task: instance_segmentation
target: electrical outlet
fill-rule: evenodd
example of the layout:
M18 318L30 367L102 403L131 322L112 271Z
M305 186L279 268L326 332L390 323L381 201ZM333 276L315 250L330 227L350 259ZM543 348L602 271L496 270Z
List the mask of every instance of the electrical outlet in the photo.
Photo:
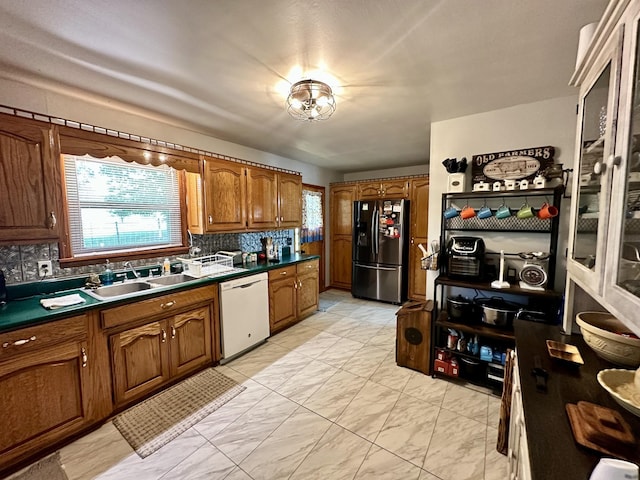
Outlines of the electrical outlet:
M52 262L49 260L45 260L43 261L38 261L38 273L39 277L52 276Z

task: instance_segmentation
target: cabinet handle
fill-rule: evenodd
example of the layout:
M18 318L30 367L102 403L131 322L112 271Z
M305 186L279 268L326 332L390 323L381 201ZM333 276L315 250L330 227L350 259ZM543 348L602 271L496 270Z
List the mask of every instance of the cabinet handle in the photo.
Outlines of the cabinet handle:
M176 331L175 326L172 326L171 329L171 339L174 339L176 336Z
M52 229L56 227L57 223L57 219L54 212L52 210L49 215L49 228Z
M35 335L25 339L23 339L17 340L13 342L4 342L2 346L4 347L2 348L7 348L11 346L20 346L36 340L36 336Z
M302 281L299 281L299 288L302 288Z
M414 237L411 237L410 243L413 245L414 243Z
M606 169L606 163L600 161L595 163L593 167L593 172L597 175L603 175Z
M166 303L163 303L159 306L163 309L171 308L172 307L176 305L176 301L173 301L173 300Z
M281 223L284 219L283 216L281 216L280 219Z
M298 289L298 283L296 282L294 282L294 288L297 289Z
M81 354L82 366L83 368L87 366L88 360L86 349L83 346L81 349Z
M613 155L612 154L610 164L611 162L611 166L620 166L622 162L622 157L620 156L615 156Z
M161 331L161 342L164 343L166 342L167 333L166 332L163 328Z
M286 275L287 273L287 271L282 271L284 272L280 272L280 275Z
M213 220L212 215L208 215L208 220L209 224L213 223Z

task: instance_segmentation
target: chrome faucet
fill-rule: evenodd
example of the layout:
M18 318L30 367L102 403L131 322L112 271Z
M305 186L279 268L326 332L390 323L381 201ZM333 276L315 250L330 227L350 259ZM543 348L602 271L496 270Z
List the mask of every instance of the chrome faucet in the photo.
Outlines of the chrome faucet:
M124 264L124 268L126 269L129 268L133 274L135 279L140 278L140 274L137 272L129 260Z

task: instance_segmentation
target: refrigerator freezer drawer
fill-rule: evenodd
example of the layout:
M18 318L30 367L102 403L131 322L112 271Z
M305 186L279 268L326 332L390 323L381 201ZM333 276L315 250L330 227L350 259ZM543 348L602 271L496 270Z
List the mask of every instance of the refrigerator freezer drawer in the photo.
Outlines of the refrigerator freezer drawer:
M353 267L352 292L353 296L363 298L377 300L399 304L402 303L402 266L379 266L362 264L354 262Z

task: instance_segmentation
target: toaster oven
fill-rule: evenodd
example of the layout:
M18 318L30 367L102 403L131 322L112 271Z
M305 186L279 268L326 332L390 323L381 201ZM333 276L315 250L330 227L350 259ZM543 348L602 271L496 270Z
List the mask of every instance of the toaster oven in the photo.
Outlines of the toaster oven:
M447 243L446 253L447 259L446 264L448 276L457 278L480 279L483 275L483 270L485 247L483 239L478 237L456 236L452 236Z

